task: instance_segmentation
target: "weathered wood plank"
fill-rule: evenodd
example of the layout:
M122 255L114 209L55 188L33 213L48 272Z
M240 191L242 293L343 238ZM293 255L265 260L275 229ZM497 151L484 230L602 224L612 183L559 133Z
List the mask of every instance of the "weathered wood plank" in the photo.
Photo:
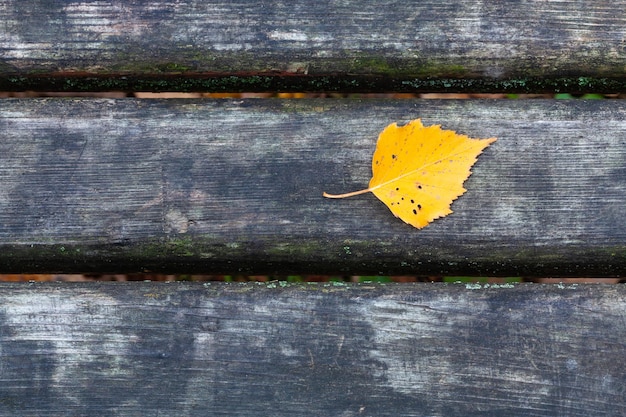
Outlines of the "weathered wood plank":
M5 272L50 271L126 271L157 270L187 272L270 273L454 274L568 276L605 276L626 274L626 105L620 101L512 101L242 100L154 101L150 100L33 99L0 101L0 267ZM398 220L372 194L344 200L324 200L321 193L358 190L369 182L371 158L378 134L390 122L419 118L474 137L498 137L498 141L483 153L465 187L470 190L451 206L455 213L419 231Z
M626 25L626 0L598 1L591 3L540 0L521 2L515 0L387 1L310 2L216 1L198 2L158 1L80 2L43 2L35 0L10 0L0 3L0 75L0 90L38 88L69 90L106 89L245 90L277 90L281 89L440 90L448 88L485 91L490 85L478 83L457 83L454 78L484 78L496 83L489 89L514 90L562 89L567 90L623 91L626 54L623 29ZM327 78L338 74L356 76L351 80ZM186 73L182 78L167 78L167 74ZM382 75L386 81L361 76ZM193 78L188 74L202 74L209 78ZM402 82L388 84L391 78Z
M474 285L349 286L317 285L288 286L247 284L164 284L136 283L129 285L94 284L84 285L0 285L0 412L5 415L107 415L318 416L484 416L501 417L530 416L623 416L626 412L626 286L570 285L566 286L519 285L490 288Z

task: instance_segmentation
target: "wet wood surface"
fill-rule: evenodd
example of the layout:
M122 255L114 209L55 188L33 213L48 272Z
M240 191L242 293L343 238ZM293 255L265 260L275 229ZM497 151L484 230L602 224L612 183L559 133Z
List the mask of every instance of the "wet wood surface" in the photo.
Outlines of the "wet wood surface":
M305 416L494 416L622 416L626 411L625 391L626 289L623 285L448 285L341 285L335 283L282 286L278 283L222 284L144 283L114 284L0 284L0 412L7 415L154 415Z
M4 134L0 147L0 267L4 272L71 271L122 272L147 271L249 273L409 274L513 276L613 276L625 274L626 140L626 107L619 101L495 100L453 101L331 100L163 100L30 99L0 101L0 128ZM322 191L337 193L363 189L370 179L371 158L379 132L391 122L403 123L420 116L426 125L436 124L476 138L499 138L480 157L464 187L469 191L451 205L454 213L418 231L397 219L371 194L338 201L322 198Z
M526 82L541 89L541 80L566 77L568 81L558 84L566 91L607 88L605 77L622 79L626 56L623 28L626 24L626 1L595 1L589 4L570 1L478 1L474 0L432 1L282 2L243 1L223 2L185 2L161 0L149 2L42 2L34 0L9 0L0 4L2 59L0 63L0 88L7 89L44 87L68 90L125 88L119 75L140 77L127 85L135 88L162 89L166 74L241 75L243 86L227 80L195 84L189 77L168 84L168 88L217 89L221 88L256 89L303 88L349 88L349 84L328 82L324 77L340 74L356 76L379 75L389 78L403 78L410 90L412 79L473 79L508 80L496 88L524 90ZM254 78L262 75L315 76L313 81L303 78L295 84L290 79ZM354 79L351 87L384 89L385 85ZM159 81L145 82L145 76L161 75ZM89 75L105 78L97 82L84 78ZM427 89L430 85L416 81L417 88ZM480 88L460 83L454 88ZM442 89L446 86L432 84L430 88Z

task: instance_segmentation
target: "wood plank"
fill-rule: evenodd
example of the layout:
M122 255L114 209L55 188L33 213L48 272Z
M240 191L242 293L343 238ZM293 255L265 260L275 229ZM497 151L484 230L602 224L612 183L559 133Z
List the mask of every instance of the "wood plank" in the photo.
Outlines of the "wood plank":
M181 2L173 0L65 3L30 0L9 0L0 3L0 42L2 50L0 90L38 89L59 90L238 90L417 90L506 90L624 91L624 68L626 61L623 29L626 25L626 0L596 1L591 4L569 1L466 0L382 2L375 0L339 2L312 2L302 0L285 2L241 1L225 2ZM337 74L353 76L349 81L341 77L334 79ZM492 84L485 84L475 79L489 79ZM469 78L471 82L454 81Z
M624 365L626 346L626 286L616 285L509 285L498 287L430 284L337 286L332 284L281 286L274 284L96 284L81 285L53 284L0 284L0 412L5 415L120 415L305 416L493 416L623 416L626 412L626 371Z
M0 101L0 158L0 270L5 272L70 271L144 271L254 273L402 274L584 276L614 276L626 273L626 222L626 104L620 101L482 100L239 100L167 100L13 99ZM498 141L483 153L465 185L469 191L451 206L455 213L419 231L403 223L371 194L338 201L322 198L322 191L341 192L361 189L369 182L371 159L379 131L393 121L402 123L419 116L426 125L439 124L472 137L498 137Z

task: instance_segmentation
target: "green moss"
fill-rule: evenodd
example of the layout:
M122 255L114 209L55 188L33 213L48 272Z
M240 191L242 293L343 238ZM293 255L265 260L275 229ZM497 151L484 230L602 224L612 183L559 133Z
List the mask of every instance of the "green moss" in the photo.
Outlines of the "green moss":
M354 58L349 72L356 73L362 73L382 75L394 75L397 71L387 60L382 57L373 55L365 55Z
M190 71L193 69L191 66L187 65L170 62L171 63L158 64L158 65L154 67L160 72L185 72Z
M274 257L300 259L313 257L320 253L324 246L319 244L318 242L313 242L295 241L287 243L283 242L272 245L266 248L267 255Z
M392 282L392 279L388 276L359 276L358 282L363 283L385 283Z
M199 51L195 50L191 53L190 57L192 61L199 63L203 63L209 65L213 64L214 62L218 60L218 57L206 50L202 51Z
M453 64L432 63L428 63L418 67L413 67L410 69L410 73L420 77L454 78L460 78L467 77L467 71L464 66Z
M446 62L439 60L431 60L429 61L422 59L417 55L411 56L388 58L383 54L378 51L370 52L365 52L345 51L345 56L353 56L349 62L348 73L357 74L362 74L400 78L415 77L460 78L469 76L468 70L462 64ZM337 72L336 69L329 68L328 72Z
M176 238L166 241L165 245L165 249L168 254L176 256L181 256L188 257L193 256L196 254L194 242L189 236L182 238Z

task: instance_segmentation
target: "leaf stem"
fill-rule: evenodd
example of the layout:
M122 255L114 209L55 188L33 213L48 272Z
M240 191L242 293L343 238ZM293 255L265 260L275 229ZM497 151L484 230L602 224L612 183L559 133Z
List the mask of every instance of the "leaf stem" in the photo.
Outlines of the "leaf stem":
M325 192L323 192L323 196L327 198L330 198L337 199L355 196L357 195L364 194L371 191L371 188L366 188L368 189L364 189L352 192L341 194L329 194Z

